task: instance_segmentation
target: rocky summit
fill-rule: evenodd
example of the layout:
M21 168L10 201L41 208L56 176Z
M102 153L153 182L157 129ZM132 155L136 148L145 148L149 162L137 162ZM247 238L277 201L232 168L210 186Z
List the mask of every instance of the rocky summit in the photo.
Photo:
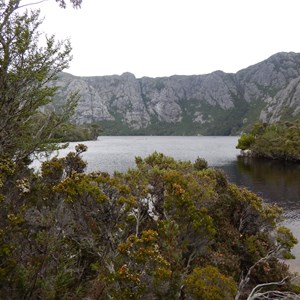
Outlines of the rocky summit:
M125 73L121 75L86 77L79 77L63 73L58 80L59 89L56 97L53 102L54 107L61 104L70 92L79 91L80 99L73 120L76 124L93 123L99 123L103 129L103 134L114 135L132 134L163 135L224 135L237 134L259 120L270 122L282 120L292 120L300 116L300 53L291 53L278 53L263 61L240 71L234 74L217 71L209 74L185 76L175 75L170 77L152 78L147 77L137 78L132 73Z

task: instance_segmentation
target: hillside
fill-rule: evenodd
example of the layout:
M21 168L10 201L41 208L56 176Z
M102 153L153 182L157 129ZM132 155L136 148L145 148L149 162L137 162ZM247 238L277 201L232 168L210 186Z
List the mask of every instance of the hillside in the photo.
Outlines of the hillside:
M81 97L73 121L79 124L96 122L101 124L105 135L120 134L177 135L226 135L235 134L250 126L259 119L268 122L283 120L292 120L300 116L300 53L291 53L278 53L263 61L233 74L219 71L204 75L181 76L175 75L170 77L152 78L147 77L137 78L132 73L125 73L120 75L89 77L77 77L66 73L62 74L58 81L60 88L53 104L58 107L68 93L77 89Z

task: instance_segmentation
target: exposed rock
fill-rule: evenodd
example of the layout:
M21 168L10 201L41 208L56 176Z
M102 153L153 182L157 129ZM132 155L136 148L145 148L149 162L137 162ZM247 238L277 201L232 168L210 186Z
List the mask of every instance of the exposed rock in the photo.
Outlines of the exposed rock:
M63 101L70 92L78 90L81 97L73 121L79 123L111 121L111 127L116 122L121 122L129 131L150 134L157 134L153 126L159 124L158 128L162 129L169 124L176 124L176 129L166 132L172 134L228 134L236 133L259 119L270 122L300 115L300 54L294 53L279 53L264 61L233 74L228 74L221 71L217 71L206 75L176 76L157 78L151 78L145 77L138 79L131 73L125 73L119 76L78 77L63 73L58 82L60 87L55 102Z

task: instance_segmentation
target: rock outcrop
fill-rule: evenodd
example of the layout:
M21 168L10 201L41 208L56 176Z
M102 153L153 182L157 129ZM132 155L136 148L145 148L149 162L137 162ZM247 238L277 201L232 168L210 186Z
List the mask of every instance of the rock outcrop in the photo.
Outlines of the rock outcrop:
M121 75L89 77L77 77L66 73L62 74L58 81L59 89L55 102L63 102L71 91L79 91L80 99L73 121L80 124L85 123L98 122L103 125L104 134L205 134L220 135L235 134L260 119L267 122L296 118L300 113L300 53L278 53L264 61L240 71L235 74L230 74L219 71L204 75L178 76L155 78L144 77L139 79L129 72ZM115 132L111 129L115 127L119 129Z

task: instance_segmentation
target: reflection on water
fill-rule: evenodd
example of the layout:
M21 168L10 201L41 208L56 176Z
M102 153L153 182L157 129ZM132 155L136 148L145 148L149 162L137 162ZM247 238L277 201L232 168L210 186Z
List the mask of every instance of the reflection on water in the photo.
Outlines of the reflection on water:
M267 202L272 203L276 203L284 209L285 225L290 228L298 239L300 242L300 164L260 159L256 159L248 157L238 157L235 163L228 164L227 166L222 167L227 174L230 180L240 186L245 186L260 196ZM294 249L294 254L297 255L297 260L293 262L300 267L300 245L298 244Z
M238 157L236 163L225 167L224 169L227 173L230 179L240 186L245 186L257 193L268 202L277 203L286 210L290 217L297 212L299 212L300 206L300 164L296 164L285 162L265 160L263 159L256 159L248 157Z

